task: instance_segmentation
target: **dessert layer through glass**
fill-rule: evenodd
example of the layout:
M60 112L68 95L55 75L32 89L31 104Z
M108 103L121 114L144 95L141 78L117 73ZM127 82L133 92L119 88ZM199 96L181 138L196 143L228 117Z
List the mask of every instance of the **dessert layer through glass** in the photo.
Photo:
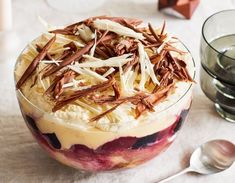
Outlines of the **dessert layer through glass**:
M125 131L116 138L114 136L118 135L114 132L97 132L97 134L77 128L72 128L69 126L61 124L55 119L51 118L28 101L18 92L18 97L22 103L20 104L23 116L30 130L37 141L50 155L52 157L64 164L83 170L90 171L103 171L134 167L151 159L163 151L172 143L176 136L176 134L180 129L188 113L191 102L191 89L190 87L186 94L174 105L170 107L165 111L162 111L166 116L165 120L174 120L168 126L158 130L153 130L150 134L138 137L138 136ZM99 145L93 145L94 148L88 146L85 144L92 144L88 141L94 141L94 143L101 133L111 140ZM63 133L55 130L49 131L48 130L44 131L40 129L41 126L48 125L51 123L55 126L61 126ZM148 129L153 127L153 123L156 126L162 122L157 120L150 122L143 127L139 127L140 128ZM63 147L64 143L64 138L72 139L68 147L70 148ZM181 108L180 114L171 114L171 111L175 108ZM137 126L132 132L139 131ZM77 144L76 139L75 135L77 135ZM39 119L41 118L47 118L45 119ZM39 124L42 122L43 120L43 124ZM169 124L168 121L165 122ZM29 111L25 110L29 109Z
M15 76L17 83L17 96L24 119L36 140L52 157L63 163L76 168L88 171L102 171L133 167L151 159L164 150L172 143L189 110L192 98L192 79L195 74L195 67L193 59L184 45L175 38L162 30L156 30L155 33L143 32L147 38L143 38L142 33L131 33L130 37L134 35L133 41L127 35L121 36L113 29L109 30L112 34L100 32L101 36L114 36L114 42L131 43L136 45L130 53L125 50L115 52L115 56L109 58L118 60L104 60L105 54L102 58L96 58L102 47L97 47L99 43L97 33L105 18L96 19L95 38L91 36L95 41L89 55L83 55L82 63L74 61L65 67L79 74L71 80L65 77L59 91L52 93L58 95L53 98L46 96L50 87L56 79L53 75L48 78L40 75L44 68L52 65L52 69L63 65L64 60L54 60L58 53L62 55L68 50L72 50L67 60L81 50L86 41L82 40L81 43L70 35L63 35L66 29L60 29L42 35L27 46L19 58L16 64ZM89 93L69 103L61 103L70 94L76 92L89 91L94 85L94 81L96 86L112 82L112 87L115 95L111 97L110 88L103 88L98 92L98 88L95 94ZM47 50L47 54L42 57L33 73L22 82L22 78L26 71L33 68L30 64L38 55L43 54L43 50L51 42L53 46ZM154 71L156 58L162 60L158 56L165 58L160 52L166 48L166 60L170 60L171 64L167 63ZM102 74L91 67L100 67L101 62L112 63L112 68L103 67L106 71ZM159 34L160 40L154 44L148 45L148 39L153 38L155 34ZM166 76L168 80L164 83L164 78L161 74L163 70L169 72ZM152 96L158 97L154 104L149 103ZM137 54L137 60L136 65L125 68L134 61ZM111 21L117 23L117 19L108 18L107 27ZM132 87L130 78L136 74ZM154 95L165 91L164 95ZM90 64L86 67L86 58ZM108 97L108 103L102 103ZM143 73L147 79L143 81ZM85 83L81 85L77 84L81 81ZM142 68L146 69L146 73L143 72ZM57 37L52 37L55 32ZM75 44L71 46L71 40ZM128 81L125 86L125 79ZM129 31L126 26L125 31ZM138 58L140 63L138 68ZM108 94L104 98L103 94ZM86 77L82 76L85 72ZM89 31L93 31L92 27ZM99 97L103 97L101 101Z

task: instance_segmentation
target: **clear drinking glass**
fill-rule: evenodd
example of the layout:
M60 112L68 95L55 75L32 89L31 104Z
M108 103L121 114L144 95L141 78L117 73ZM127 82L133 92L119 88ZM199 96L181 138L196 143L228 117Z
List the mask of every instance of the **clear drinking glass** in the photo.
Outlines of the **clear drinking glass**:
M207 18L203 25L202 30L202 35L200 52L201 56L201 80L200 78L201 87L206 96L214 102L216 110L223 118L231 122L235 122L235 25L235 10L226 10L217 13Z

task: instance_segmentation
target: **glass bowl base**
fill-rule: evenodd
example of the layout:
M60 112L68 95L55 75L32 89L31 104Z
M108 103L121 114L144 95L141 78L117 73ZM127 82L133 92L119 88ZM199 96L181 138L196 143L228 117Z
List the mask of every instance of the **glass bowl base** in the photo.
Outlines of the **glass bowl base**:
M235 114L233 114L229 112L220 105L217 103L215 103L215 107L217 112L221 117L230 122L235 123Z

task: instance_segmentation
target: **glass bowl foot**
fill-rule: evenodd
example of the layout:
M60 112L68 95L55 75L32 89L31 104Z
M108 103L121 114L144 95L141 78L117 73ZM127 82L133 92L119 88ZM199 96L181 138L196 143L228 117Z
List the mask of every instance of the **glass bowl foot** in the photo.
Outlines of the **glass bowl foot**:
M235 123L235 113L231 113L231 111L226 110L226 109L217 103L215 103L215 107L217 112L221 117L230 122L231 122Z

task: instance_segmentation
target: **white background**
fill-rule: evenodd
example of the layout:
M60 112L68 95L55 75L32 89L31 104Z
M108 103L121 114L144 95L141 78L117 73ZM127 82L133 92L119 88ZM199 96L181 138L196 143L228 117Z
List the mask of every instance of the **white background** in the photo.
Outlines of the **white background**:
M194 89L194 98L189 116L187 121L180 132L177 139L167 151L151 161L139 167L125 171L113 173L85 174L73 169L60 164L53 160L36 144L24 123L19 110L15 95L13 80L13 76L14 56L20 53L20 50L11 54L11 59L0 60L0 182L71 182L94 183L150 183L172 174L182 169L187 166L189 156L195 147L209 140L219 138L227 139L235 142L235 124L229 123L219 117L214 110L213 102L212 104L200 90L199 81ZM160 26L165 18L167 22L167 30L177 35L187 46L192 53L197 65L197 80L198 82L200 60L199 55L202 22L210 15L221 10L235 8L231 0L202 0L199 6L191 20L178 19L173 17L167 16L157 11L157 0L106 0L104 4L98 9L84 13L70 13L60 12L49 7L44 0L13 0L14 31L20 37L20 49L45 30L38 20L38 14L52 24L57 25L63 25L72 23L94 15L105 15L135 17L144 19L147 22L152 22L153 25ZM235 165L228 170L215 175L205 176L200 176L193 174L184 175L172 181L174 183L235 183ZM98 0L92 2L97 4Z

